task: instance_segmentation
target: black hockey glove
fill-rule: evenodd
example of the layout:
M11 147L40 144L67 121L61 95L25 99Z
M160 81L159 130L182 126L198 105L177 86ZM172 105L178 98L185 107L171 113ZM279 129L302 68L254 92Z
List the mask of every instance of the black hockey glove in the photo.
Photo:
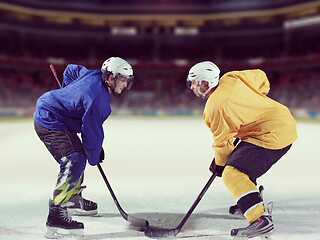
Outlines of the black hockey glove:
M99 163L102 163L105 158L105 155L103 147L102 146L99 158Z
M220 177L222 176L222 172L223 172L225 167L223 166L216 165L215 160L215 158L214 158L209 168L209 169L213 174L217 173L217 176Z

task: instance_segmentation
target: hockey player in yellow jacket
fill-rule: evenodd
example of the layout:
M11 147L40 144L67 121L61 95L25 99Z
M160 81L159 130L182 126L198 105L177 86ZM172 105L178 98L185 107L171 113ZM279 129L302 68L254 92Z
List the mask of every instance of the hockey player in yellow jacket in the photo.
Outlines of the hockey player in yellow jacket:
M297 138L296 123L287 107L267 97L270 87L266 74L260 70L231 71L225 74L219 79L220 70L214 63L208 61L198 63L190 69L187 80L188 85L197 97L208 98L204 111L204 121L212 132L214 141L212 145L215 152L215 157L209 169L220 176L236 201L238 206L250 224L247 228L232 229L231 235L243 237L266 236L270 235L273 230L273 223L271 218L265 211L262 199L256 185L256 179L268 171L272 165L278 161L289 149L291 145ZM242 141L237 147L233 145L233 138L238 138Z

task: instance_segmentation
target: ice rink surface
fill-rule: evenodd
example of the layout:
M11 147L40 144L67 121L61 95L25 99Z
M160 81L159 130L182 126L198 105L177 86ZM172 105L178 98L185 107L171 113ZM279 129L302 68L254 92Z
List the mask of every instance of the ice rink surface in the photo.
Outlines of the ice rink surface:
M103 145L107 156L102 166L123 209L131 215L148 220L151 225L169 228L173 228L177 226L193 203L210 176L208 168L214 155L212 148L212 136L201 117L189 118L128 118L111 117L106 122L104 128L106 138ZM45 223L48 212L48 200L52 194L59 168L57 164L37 137L33 128L33 121L29 120L0 123L0 192L0 240L27 240L44 239ZM266 202L274 201L273 215L275 230L272 240L311 240L320 239L320 143L320 124L298 122L298 139L288 153L266 174L257 181L265 187L264 198ZM99 206L99 214L94 217L73 217L73 219L84 222L85 227L83 239L128 239L132 240L147 239L143 233L133 229L120 215L97 168L88 164L85 173L85 186L84 197L97 202ZM228 207L235 203L219 177L213 183L177 237L201 234L214 235L198 239L230 239L230 229L237 227L244 227L248 225L245 219L234 217L228 214Z

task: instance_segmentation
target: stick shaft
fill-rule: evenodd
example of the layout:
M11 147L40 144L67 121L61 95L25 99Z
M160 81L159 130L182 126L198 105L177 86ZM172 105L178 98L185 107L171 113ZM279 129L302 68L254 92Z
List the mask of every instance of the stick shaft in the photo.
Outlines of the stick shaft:
M58 84L61 89L62 87L61 82L59 81L56 70L53 64L49 64L51 65L49 66Z
M103 179L104 179L105 184L106 184L109 191L119 211L123 217L127 220L127 215L123 210L120 205L112 189L110 184L109 183L105 174L99 162L97 165L97 166Z
M214 173L210 178L204 187L191 207L185 216L177 227L172 229L163 228L159 228L151 226L147 227L145 231L145 236L149 237L150 238L158 238L173 237L177 235L180 231L200 201L211 185L213 181L216 177L218 173ZM239 138L236 138L232 144L237 145L240 140Z
M207 191L210 186L217 175L215 174L213 174L208 181L205 186L202 190L200 194L198 196L196 200L191 207L184 218L178 226L177 229L181 230L183 226L190 216L202 198Z
M172 229L160 228L149 226L145 231L145 236L149 237L150 238L163 238L176 236L180 231L198 204L212 183L215 178L216 178L217 174L213 174L208 181L202 190L193 204L185 216L177 227Z
M146 227L150 224L149 223L148 221L144 219L136 218L128 214L123 210L118 201L106 176L99 162L97 165L97 166L104 181L112 197L115 204L123 218L127 221L133 225L141 227Z

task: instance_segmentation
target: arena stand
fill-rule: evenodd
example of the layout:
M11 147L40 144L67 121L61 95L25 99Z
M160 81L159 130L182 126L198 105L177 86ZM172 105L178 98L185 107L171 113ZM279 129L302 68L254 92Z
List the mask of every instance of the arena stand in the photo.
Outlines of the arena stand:
M124 94L119 101L112 101L113 114L162 115L180 115L201 114L206 101L197 98L186 88L185 81L189 68L198 61L211 60L221 68L222 74L227 71L260 68L266 72L271 83L271 91L269 96L288 106L296 116L320 118L320 101L319 97L320 83L320 22L319 17L320 1L306 1L302 4L297 1L258 1L254 0L222 1L189 1L179 5L180 1L159 1L158 6L151 6L145 1L120 0L116 5L111 5L101 0L92 1L88 6L87 0L75 5L73 1L52 1L30 0L24 1L15 0L11 1L0 1L1 22L0 27L0 82L1 86L0 107L0 116L32 116L36 100L42 93L58 87L48 67L52 63L56 66L60 78L65 67L70 63L81 64L89 68L100 68L101 63L110 56L120 56L128 60L134 66L135 82L132 89ZM235 4L242 4L239 11L231 6Z

